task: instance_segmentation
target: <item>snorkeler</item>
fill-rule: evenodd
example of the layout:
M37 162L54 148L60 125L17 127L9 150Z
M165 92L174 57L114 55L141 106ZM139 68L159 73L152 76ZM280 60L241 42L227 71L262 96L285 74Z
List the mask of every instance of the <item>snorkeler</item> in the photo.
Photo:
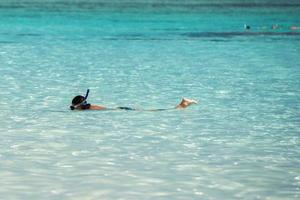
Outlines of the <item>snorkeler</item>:
M96 105L92 105L88 103L87 102L87 98L89 93L89 89L88 89L85 96L83 96L79 95L74 97L72 101L72 105L70 107L71 110L103 110L108 109L107 107ZM183 98L181 102L178 105L170 109L182 109L187 107L193 104L197 104L197 101L189 99ZM128 107L118 107L114 109L131 110L142 110L140 109L136 109ZM169 109L154 109L150 110L146 110L149 111L154 111L171 110Z

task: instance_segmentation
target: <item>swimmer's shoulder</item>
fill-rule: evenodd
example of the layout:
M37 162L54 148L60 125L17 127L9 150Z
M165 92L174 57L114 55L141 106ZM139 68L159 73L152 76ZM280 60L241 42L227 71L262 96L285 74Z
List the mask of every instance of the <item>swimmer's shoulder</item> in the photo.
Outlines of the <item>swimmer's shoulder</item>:
M102 110L106 109L106 107L97 105L91 105L89 109L92 110Z

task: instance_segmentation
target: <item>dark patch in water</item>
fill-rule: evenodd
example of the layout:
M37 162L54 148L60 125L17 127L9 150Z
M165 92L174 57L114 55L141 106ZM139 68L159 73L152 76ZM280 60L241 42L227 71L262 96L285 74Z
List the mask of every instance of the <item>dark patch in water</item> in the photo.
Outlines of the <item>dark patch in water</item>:
M208 41L217 42L228 42L230 40L220 39L212 39Z
M300 36L300 32L191 32L187 33L184 33L180 35L185 36L192 38L219 38L231 38L239 36Z
M13 44L17 42L7 41L0 41L0 44Z
M182 31L185 29L181 28L153 28L150 30L155 31ZM173 22L174 24L174 21Z
M16 34L16 36L27 37L27 36L30 37L37 37L41 36L41 34L29 33L19 33L21 34Z
M247 39L261 37L272 40L279 40L286 39L287 37L295 39L300 36L300 32L254 32L247 31L243 32L195 32L179 33L173 32L175 33L162 33L154 35L149 34L137 33L130 33L116 34L118 35L104 37L103 40L137 40L135 41L142 40L164 41L171 40L185 40L198 39L202 39L213 42L227 42L234 38L236 39L241 38L247 38Z
M162 38L146 37L130 37L132 38L128 37L105 37L107 38L103 38L103 40L119 41L120 40L136 41L148 41L146 40L151 41L169 41L174 39L166 38Z
M120 34L115 36L117 37L130 38L145 37L145 35L144 34L136 33L124 33L126 34Z

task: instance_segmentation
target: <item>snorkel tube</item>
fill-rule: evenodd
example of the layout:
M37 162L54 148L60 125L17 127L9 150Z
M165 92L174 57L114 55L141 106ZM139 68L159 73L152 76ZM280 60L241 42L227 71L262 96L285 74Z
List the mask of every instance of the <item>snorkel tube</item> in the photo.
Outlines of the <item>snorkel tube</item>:
M87 89L86 94L84 98L85 101L88 97L89 93L89 91L91 90Z

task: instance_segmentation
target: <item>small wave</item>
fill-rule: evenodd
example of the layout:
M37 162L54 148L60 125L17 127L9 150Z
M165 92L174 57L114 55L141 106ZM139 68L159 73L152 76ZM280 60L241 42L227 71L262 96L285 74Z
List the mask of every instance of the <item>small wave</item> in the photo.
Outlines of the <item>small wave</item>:
M29 33L18 33L20 34L16 34L16 36L25 37L38 37L43 36L41 34Z
M17 42L7 41L0 41L0 44L13 44Z

